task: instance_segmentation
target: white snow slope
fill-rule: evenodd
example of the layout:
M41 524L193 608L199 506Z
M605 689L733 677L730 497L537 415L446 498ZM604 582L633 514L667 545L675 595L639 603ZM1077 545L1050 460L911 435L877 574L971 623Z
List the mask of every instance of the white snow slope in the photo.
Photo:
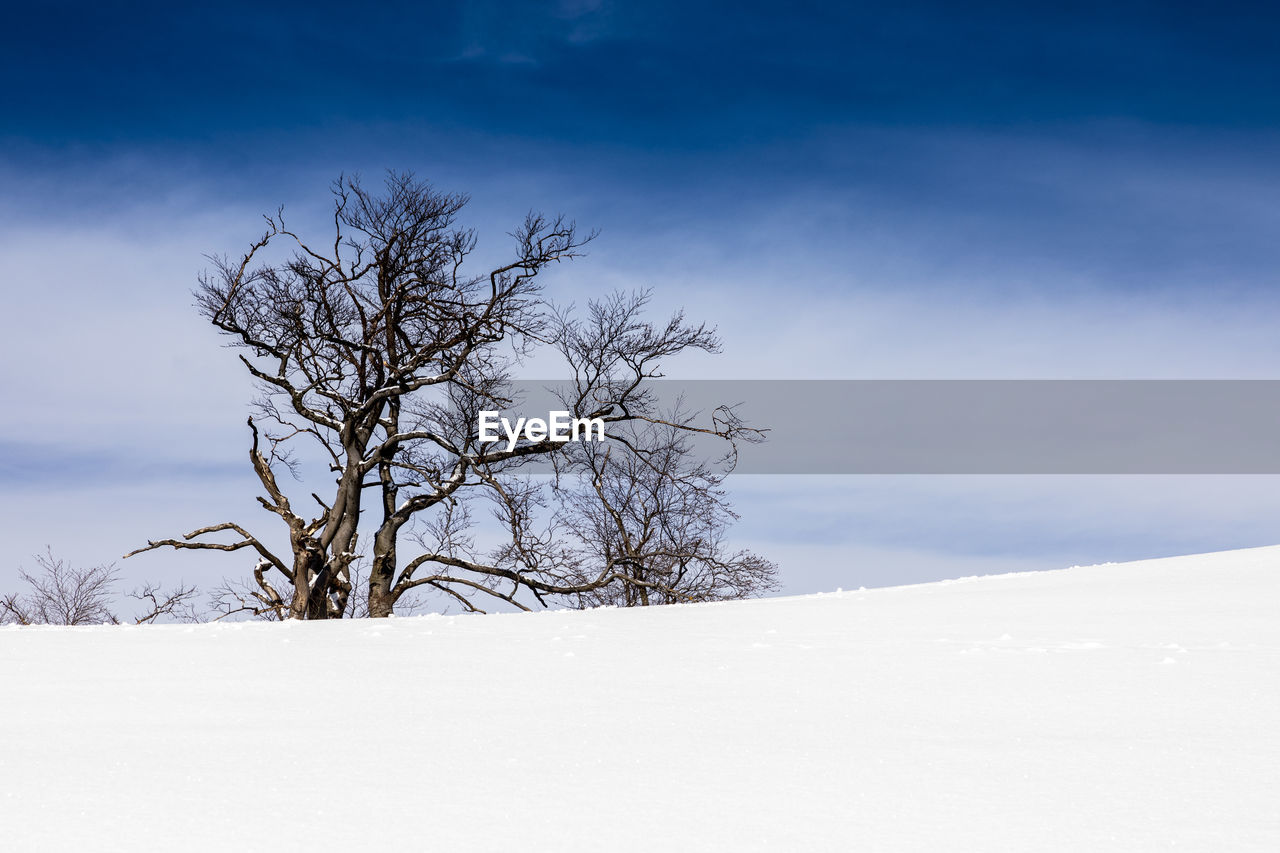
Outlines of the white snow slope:
M789 851L1280 850L1280 547L886 589L702 606L298 624L0 629L0 850L344 850Z

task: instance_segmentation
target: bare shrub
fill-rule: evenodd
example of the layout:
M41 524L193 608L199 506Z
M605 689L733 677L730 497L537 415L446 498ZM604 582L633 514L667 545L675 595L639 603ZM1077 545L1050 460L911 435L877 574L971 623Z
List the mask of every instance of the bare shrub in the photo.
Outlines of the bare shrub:
M123 620L113 612L111 605L116 593L118 570L113 564L81 568L57 558L48 547L44 554L34 556L39 571L19 570L19 575L27 588L26 594L11 594L0 598L0 623L14 623L22 625L70 625L115 624L128 621L138 624L150 623L165 616L181 621L199 621L194 606L196 588L184 584L169 591L149 582L127 596L147 605L140 615Z

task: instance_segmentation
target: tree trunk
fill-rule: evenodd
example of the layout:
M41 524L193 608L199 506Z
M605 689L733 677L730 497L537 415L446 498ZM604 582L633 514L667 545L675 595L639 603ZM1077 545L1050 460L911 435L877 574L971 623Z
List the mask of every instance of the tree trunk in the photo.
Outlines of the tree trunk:
M392 591L397 562L396 547L396 533L399 528L389 530L384 526L375 537L374 555L370 574L368 608L370 617L379 618L392 615L395 598Z
M289 616L293 619L323 619L328 617L328 609L325 602L328 586L327 578L328 574L322 552L313 539L294 545L294 584Z

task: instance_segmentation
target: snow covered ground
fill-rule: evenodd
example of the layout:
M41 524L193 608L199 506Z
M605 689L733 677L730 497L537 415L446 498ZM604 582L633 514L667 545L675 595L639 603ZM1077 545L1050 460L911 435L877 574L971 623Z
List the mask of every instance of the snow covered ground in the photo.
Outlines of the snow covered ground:
M1280 552L1279 547L1162 560L733 604L340 623L0 629L0 850L90 850L880 850L1280 850Z

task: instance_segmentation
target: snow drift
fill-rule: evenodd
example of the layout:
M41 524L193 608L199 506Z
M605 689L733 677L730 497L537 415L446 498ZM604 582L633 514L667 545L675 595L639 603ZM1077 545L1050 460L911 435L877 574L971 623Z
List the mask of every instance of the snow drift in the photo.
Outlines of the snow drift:
M731 604L490 616L424 617L370 622L0 629L0 846L7 850L269 849L546 850L1280 850L1280 547L1208 555Z

